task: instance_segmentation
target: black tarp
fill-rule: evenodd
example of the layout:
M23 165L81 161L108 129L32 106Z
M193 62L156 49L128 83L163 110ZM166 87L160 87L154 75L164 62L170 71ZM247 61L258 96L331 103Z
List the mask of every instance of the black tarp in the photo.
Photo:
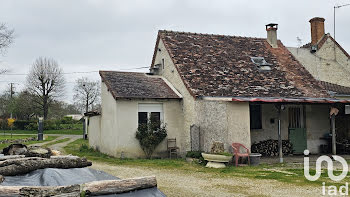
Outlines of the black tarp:
M111 175L102 171L95 170L90 168L80 168L64 169L49 168L45 169L40 169L29 173L24 175L14 176L5 176L4 182L0 184L2 186L64 186L76 184L80 184L93 181L106 180L118 180L119 178ZM106 195L103 197L111 197L115 196L122 197L129 197L133 196L140 197L164 197L165 195L160 191L156 188L148 188L150 189L145 189L122 194Z

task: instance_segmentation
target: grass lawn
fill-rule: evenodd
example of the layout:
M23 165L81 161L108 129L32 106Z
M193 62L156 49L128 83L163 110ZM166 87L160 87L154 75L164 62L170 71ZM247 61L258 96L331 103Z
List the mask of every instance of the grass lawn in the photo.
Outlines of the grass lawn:
M12 135L14 136L8 135L1 135L0 133L0 140L11 139L15 140L16 139L23 139L32 137L36 137L35 136L31 135Z
M57 138L59 136L47 136L45 140L41 141L37 141L36 140L34 141L30 141L22 144L24 144L28 145L42 143L46 142L51 141ZM11 144L8 143L4 144L0 144L0 149L2 149L10 145Z
M171 160L169 159L121 159L109 156L94 150L88 147L88 141L83 139L79 139L68 144L64 149L67 153L86 158L93 161L98 161L107 163L111 165L119 165L140 166L154 168L175 169L184 171L189 174L196 173L209 173L213 176L218 178L223 177L243 177L255 179L276 180L281 182L290 183L298 185L311 185L318 186L322 185L322 182L326 182L326 185L332 184L333 185L339 186L346 182L350 182L350 178L346 177L342 182L334 182L328 178L327 170L324 170L320 178L316 181L312 182L307 180L304 176L304 172L302 167L293 167L285 164L263 165L257 166L235 167L231 166L223 169L215 169L207 168L202 165L194 163L189 163L182 159ZM315 174L315 169L310 169L310 174ZM340 174L340 172L335 172L335 174Z
M65 129L61 129L63 130L44 130L43 133L46 134L55 134L78 135L83 135L83 130ZM35 130L4 130L0 130L0 135L4 133L9 134L11 134L11 131L14 134L36 134L39 132Z

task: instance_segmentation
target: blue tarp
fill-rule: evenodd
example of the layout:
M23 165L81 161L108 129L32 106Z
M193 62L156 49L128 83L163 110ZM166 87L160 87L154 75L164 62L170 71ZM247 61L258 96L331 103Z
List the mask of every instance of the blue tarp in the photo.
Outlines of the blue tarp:
M4 176L5 180L0 185L5 186L65 186L69 185L87 183L87 182L105 180L118 180L119 178L111 175L102 171L95 170L90 168L80 168L64 169L49 168L45 169L40 169L29 173L24 175L14 176ZM145 189L122 194L106 195L103 197L111 197L115 196L122 197L129 197L133 196L140 197L164 197L165 195L160 191L156 188L148 188L150 189Z

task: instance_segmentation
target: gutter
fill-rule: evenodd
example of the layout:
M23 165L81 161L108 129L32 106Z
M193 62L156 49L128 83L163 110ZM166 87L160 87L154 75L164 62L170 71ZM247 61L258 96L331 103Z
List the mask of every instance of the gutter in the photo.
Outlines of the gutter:
M301 98L293 98L273 97L215 97L201 96L203 97L198 97L198 99L209 101L220 101L233 102L231 101L240 102L257 102L276 103L350 103L350 97L347 99L326 98L307 98L309 97Z

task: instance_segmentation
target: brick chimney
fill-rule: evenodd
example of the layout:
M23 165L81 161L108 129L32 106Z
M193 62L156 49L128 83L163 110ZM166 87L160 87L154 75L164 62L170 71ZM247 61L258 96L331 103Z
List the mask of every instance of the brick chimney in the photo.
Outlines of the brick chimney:
M277 39L277 34L278 24L275 24L271 23L266 25L264 26L266 26L267 36L267 42L274 48L278 48Z
M325 33L324 24L325 19L323 18L318 17L314 17L309 21L311 26L311 44L312 46L317 44L318 41L323 37Z

